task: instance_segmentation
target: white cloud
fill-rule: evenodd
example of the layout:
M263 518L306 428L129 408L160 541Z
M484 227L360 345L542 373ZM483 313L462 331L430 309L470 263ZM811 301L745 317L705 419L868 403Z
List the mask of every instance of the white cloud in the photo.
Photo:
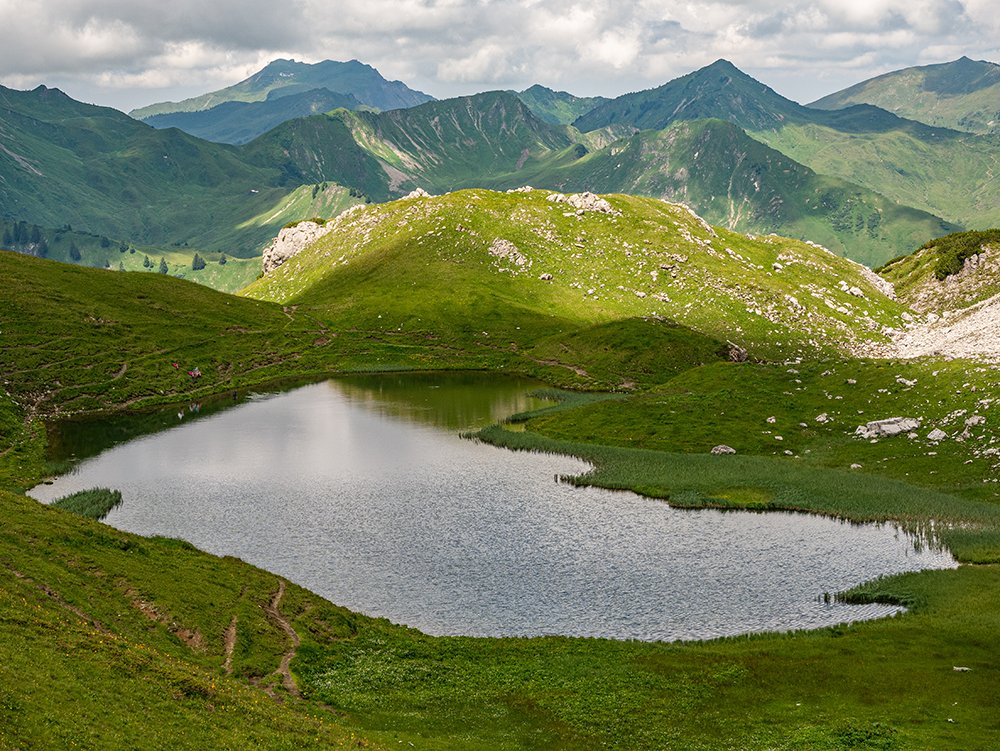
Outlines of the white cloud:
M385 74L440 97L498 87L518 88L538 82L585 94L614 94L659 84L723 57L767 83L804 101L886 70L953 59L963 54L978 58L996 56L1000 21L993 0L636 0L312 0L0 0L0 29L4 30L0 56L0 82L14 87L65 81L88 87L113 101L115 90L146 88L152 98L178 87L212 89L237 82L279 55L307 61L361 59Z

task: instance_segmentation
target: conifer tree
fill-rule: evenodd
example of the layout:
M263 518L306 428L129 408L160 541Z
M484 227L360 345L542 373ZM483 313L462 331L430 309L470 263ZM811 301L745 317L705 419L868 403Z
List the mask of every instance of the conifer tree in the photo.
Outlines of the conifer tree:
M168 267L165 261L165 257L161 257L161 261L160 262L158 271L162 274L168 274Z
M69 254L71 259L75 262L79 262L82 258L81 250L76 246L75 241L71 241L70 249Z
M192 264L192 270L196 271L204 269L206 265L206 263L202 257L196 252L193 259Z

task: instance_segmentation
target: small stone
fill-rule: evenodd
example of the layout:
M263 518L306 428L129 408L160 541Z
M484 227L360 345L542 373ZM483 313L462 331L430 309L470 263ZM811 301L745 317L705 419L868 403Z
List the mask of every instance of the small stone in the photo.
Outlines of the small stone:
M711 449L710 453L714 455L718 455L737 454L736 450L726 445L717 445Z
M775 416L771 416L767 418L766 417L766 422L772 424L773 424L777 421Z
M861 464L854 463L850 465L850 469L859 469L863 468Z

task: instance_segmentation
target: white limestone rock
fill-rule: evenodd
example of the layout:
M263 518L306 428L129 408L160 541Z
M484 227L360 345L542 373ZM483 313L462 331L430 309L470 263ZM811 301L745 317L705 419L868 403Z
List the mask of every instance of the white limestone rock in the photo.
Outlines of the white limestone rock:
M283 228L269 246L264 250L262 259L263 271L265 275L271 272L333 229L332 223L328 223L324 226L312 221L303 221L291 227Z

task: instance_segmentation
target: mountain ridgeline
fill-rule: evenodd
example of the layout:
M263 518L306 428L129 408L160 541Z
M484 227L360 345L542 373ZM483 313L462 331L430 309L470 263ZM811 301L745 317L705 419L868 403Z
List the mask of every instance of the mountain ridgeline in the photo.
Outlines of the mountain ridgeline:
M144 122L158 129L176 128L202 139L219 143L243 144L252 140L288 120L310 116L341 108L355 110L367 107L352 94L337 93L321 88L276 97L272 95L282 90L273 90L263 102L228 101L208 109L191 112L186 111L158 114L145 118Z
M260 102L303 93L317 89L326 89L333 93L349 94L365 105L382 110L410 107L432 100L431 96L411 89L399 81L388 81L374 68L355 60L340 62L328 60L313 65L279 58L252 76L232 86L177 103L165 102L133 110L129 115L141 121L156 115L180 112L195 112L209 109L226 102Z
M374 69L356 62L307 64L277 61L238 85L175 106L136 112L166 128L161 131L109 109L82 104L44 86L29 93L0 88L0 218L52 228L71 225L81 232L142 245L175 246L245 258L256 255L283 224L312 216L330 216L356 202L393 200L419 187L435 194L472 187L508 189L528 184L552 190L623 192L685 202L711 222L746 233L775 233L818 242L841 254L876 265L951 231L1000 225L1000 189L991 178L1000 144L996 136L965 133L907 120L868 104L823 111L795 104L723 60L657 88L606 101L580 98L536 86L518 94L491 92L441 101L385 81ZM185 133L183 129L242 145L210 143ZM396 91L391 101L374 94Z
M874 105L903 117L937 127L943 127L980 134L1000 132L1000 65L984 61L974 61L964 56L958 60L941 64L913 67L884 74L831 94L811 103L809 107L826 110L840 109L862 103Z

